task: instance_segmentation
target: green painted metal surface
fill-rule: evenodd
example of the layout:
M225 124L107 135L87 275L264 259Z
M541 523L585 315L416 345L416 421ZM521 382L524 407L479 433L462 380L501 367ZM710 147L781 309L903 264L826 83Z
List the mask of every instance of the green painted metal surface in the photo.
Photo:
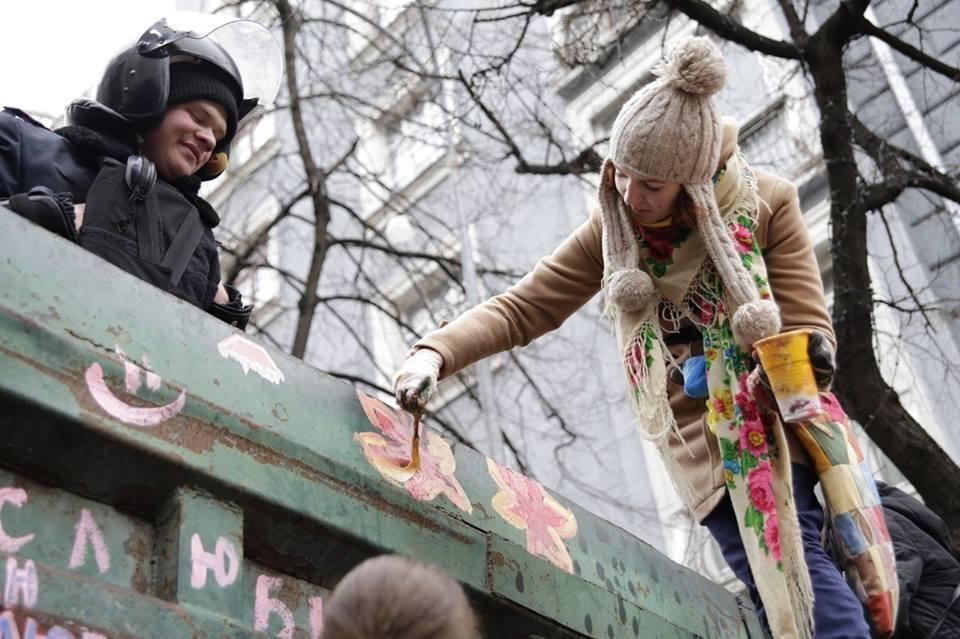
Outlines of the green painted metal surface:
M671 561L646 544L531 481L431 432L424 436L424 469L409 481L394 472L410 438L406 417L268 346L264 346L0 208L0 596L0 638L57 637L316 637L321 630L323 601L341 576L367 556L396 551L436 562L466 585L489 637L708 637L760 637L755 614L731 593Z

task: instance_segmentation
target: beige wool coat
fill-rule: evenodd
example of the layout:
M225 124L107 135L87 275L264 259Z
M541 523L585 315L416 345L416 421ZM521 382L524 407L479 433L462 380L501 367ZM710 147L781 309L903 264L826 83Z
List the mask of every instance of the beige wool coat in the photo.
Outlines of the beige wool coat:
M541 259L532 271L502 294L480 304L419 341L413 348L427 347L443 356L442 379L487 356L529 343L557 327L601 290L603 267L599 208L550 255ZM788 180L757 170L760 204L756 236L763 253L774 298L780 308L784 331L804 328L822 331L832 343L835 339L825 301L819 270L801 209L796 186ZM689 481L691 492L689 506L698 522L708 515L724 496L725 484L717 439L705 425L706 401L685 396L682 384L668 382L669 401L687 448L673 436L669 448ZM737 125L725 119L721 165L736 150ZM809 459L787 425L791 461L809 464ZM690 344L671 346L670 350L680 365L690 356Z

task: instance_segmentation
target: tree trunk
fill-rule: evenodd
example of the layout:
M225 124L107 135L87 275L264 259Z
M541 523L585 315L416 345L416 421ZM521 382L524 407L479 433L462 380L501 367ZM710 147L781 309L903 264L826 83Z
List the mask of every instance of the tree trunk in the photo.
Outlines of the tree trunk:
M830 187L832 233L831 250L834 271L835 295L833 318L838 343L837 362L837 391L850 416L862 425L870 437L912 483L928 506L944 519L951 532L954 554L960 556L960 469L901 404L897 394L882 378L874 350L873 295L868 263L867 236L867 213L860 205L858 173L853 153L852 131L847 118L847 100L842 47L819 37L806 52L821 118L820 134Z
M318 301L318 287L329 244L327 229L330 221L330 211L325 189L325 177L313 158L305 128L298 82L296 37L300 27L300 17L287 0L277 0L276 5L282 25L287 86L289 96L291 118L314 212L314 240L311 253L311 259L303 294L298 304L299 310L296 330L290 354L302 359L305 354Z

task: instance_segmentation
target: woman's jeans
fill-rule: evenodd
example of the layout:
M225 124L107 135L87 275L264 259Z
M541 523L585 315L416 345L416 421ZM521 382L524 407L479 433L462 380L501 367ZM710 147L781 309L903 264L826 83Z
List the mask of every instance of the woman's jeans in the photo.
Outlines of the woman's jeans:
M813 470L800 464L792 464L794 494L806 561L814 593L815 639L841 638L846 639L871 638L862 606L821 545L821 533L824 515L813 489L818 480ZM765 629L767 625L764 610L747 559L730 498L727 494L718 505L702 522L718 542L725 559L736 575L747 587Z

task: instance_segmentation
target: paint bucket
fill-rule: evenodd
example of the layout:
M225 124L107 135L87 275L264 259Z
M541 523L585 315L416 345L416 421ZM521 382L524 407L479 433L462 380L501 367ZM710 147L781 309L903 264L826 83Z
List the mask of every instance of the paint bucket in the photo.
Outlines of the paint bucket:
M754 344L784 421L795 422L811 418L821 411L818 389L808 354L810 330L794 330L760 340Z

